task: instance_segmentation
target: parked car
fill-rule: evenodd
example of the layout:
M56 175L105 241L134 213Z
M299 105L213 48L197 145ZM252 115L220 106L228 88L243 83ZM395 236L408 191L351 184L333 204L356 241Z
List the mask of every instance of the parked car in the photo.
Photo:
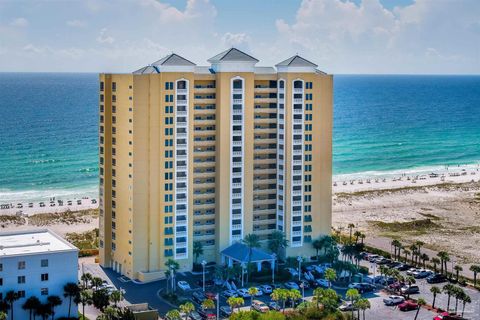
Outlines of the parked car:
M295 289L299 290L300 289L297 283L296 283L292 281L285 283L285 287L288 289Z
M390 295L389 297L384 299L383 301L385 305L390 306L392 306L400 304L404 302L405 300L405 298L401 296L395 295Z
M263 302L258 300L253 300L252 303L251 307L252 309L260 312L265 313L269 311L269 307Z
M216 314L210 310L206 310L198 309L197 311L203 319L210 320L216 320Z
M399 310L402 311L408 311L415 310L418 308L418 304L417 303L410 300L408 300L398 305Z
M330 286L330 282L328 280L324 279L317 279L316 282L319 286L326 288L328 288Z
M418 286L416 285L412 285L408 286L405 286L400 289L402 294L416 294L420 291Z
M232 310L230 306L223 306L221 307L220 308L220 314L225 316L227 317L231 316L232 312Z
M232 297L237 297L238 295L236 291L234 290L226 290L222 292L222 295L227 298Z
M403 287L405 286L405 283L401 282L398 282L398 281L388 286L388 290L393 291L398 291Z
M285 270L293 277L298 276L298 271L296 269L292 268L286 268Z
M350 288L356 289L361 293L367 292L371 292L375 290L375 286L371 284L365 283L353 283L348 286Z
M206 301L206 298L203 292L199 292L195 291L197 292L193 292L192 296L192 300L197 303L200 304L202 304L205 299Z
M241 288L243 289L238 289L237 292L238 296L242 297L243 298L249 298L251 297L250 294L249 294L247 289Z
M467 319L462 317L462 316L446 312L444 312L442 313L437 315L433 320L465 320Z
M442 274L435 273L426 278L427 282L431 284L438 283L446 282L447 280L447 278Z
M396 269L400 271L405 271L410 269L411 267L410 265L401 263L402 264L397 265L399 266L393 267Z
M205 292L204 294L207 299L213 300L215 301L217 297L216 293L210 292Z
M178 287L184 291L188 291L192 289L191 288L188 282L184 281L178 281L178 284L177 282Z
M368 256L367 254L366 260L372 262L376 259L380 257L379 255L373 254L369 254Z
M413 267L409 269L408 269L406 273L408 274L406 275L413 276L414 274L414 273L418 272L420 269Z
M304 289L309 289L310 287L309 283L306 281L303 280L295 282L297 283L300 289L301 289L302 286L302 284Z
M413 273L413 276L418 279L422 279L427 277L433 274L433 272L429 270L423 269L422 269L418 271Z
M203 319L199 313L195 311L192 311L189 316L189 319L194 320L201 320Z
M270 310L280 311L282 308L277 302L273 301L269 303L268 306Z
M269 285L261 285L259 288L266 294L271 294L273 291L272 287Z
M354 304L353 304L350 302L344 302L344 304L343 302L341 306L340 304L339 310L342 311L348 311L357 310L357 309Z

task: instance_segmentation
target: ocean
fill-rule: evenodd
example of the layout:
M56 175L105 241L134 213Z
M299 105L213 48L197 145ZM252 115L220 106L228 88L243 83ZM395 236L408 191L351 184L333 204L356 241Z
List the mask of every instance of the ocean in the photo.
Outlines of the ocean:
M334 172L336 180L406 173L425 172L443 169L447 165L453 166L464 165L478 166L480 162L480 76L414 76L392 75L336 75L334 89ZM98 197L97 119L98 75L73 73L0 73L0 117L1 121L0 140L0 203L48 200L51 196L61 199L73 199L85 196Z

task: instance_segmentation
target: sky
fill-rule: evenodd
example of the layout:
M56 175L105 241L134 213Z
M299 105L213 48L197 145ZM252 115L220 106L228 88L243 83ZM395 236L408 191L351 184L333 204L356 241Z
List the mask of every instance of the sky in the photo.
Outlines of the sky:
M218 53L233 46L245 51L260 60L258 66L273 65L293 55L298 54L316 63L323 72L339 74L480 74L480 0L216 0L0 0L0 72L131 72L174 52L200 65L208 65L206 60Z

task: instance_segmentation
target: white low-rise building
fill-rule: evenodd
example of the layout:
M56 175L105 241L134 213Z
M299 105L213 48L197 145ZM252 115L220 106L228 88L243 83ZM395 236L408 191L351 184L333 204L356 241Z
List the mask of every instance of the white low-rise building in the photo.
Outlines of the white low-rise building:
M36 230L32 231L24 231L0 233L0 298L4 299L8 291L14 291L19 299L14 302L14 319L29 319L29 311L22 310L22 306L28 298L34 296L38 298L41 303L47 303L48 296L58 296L63 300L60 306L55 307L55 318L67 317L69 312L69 299L64 297L64 286L68 283L78 283L78 249L74 246L49 230ZM77 316L77 306L72 298L71 309L71 316Z

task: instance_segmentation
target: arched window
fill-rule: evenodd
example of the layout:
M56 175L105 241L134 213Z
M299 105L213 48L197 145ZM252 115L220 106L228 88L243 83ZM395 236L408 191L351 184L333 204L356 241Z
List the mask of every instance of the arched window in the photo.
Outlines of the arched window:
M242 89L243 81L241 80L237 80L239 79L233 81L233 89Z
M178 81L177 84L177 89L186 89L186 81L184 80L180 80L182 81Z
M303 86L303 82L298 80L294 82L294 88L300 88L300 90Z
M279 82L279 88L283 89L285 87L285 83L283 80Z

